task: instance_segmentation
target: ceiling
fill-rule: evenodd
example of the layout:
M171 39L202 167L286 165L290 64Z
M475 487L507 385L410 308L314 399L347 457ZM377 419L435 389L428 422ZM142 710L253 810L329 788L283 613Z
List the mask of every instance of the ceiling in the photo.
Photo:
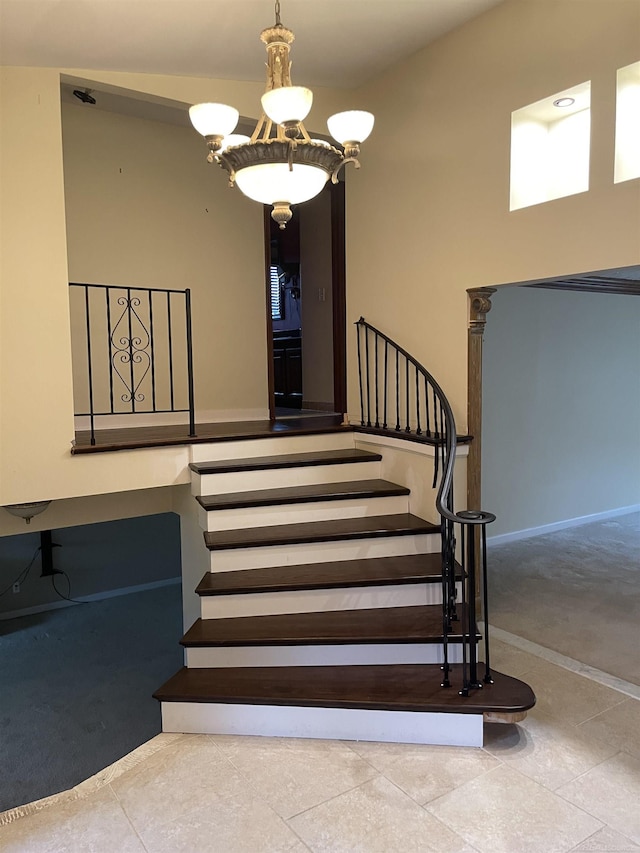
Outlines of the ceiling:
M264 77L264 47L259 40L260 31L274 22L274 0L0 0L0 56L2 65L14 65L124 71L146 73L261 81ZM293 82L306 85L351 88L362 84L401 59L503 0L282 0L282 22L295 32Z

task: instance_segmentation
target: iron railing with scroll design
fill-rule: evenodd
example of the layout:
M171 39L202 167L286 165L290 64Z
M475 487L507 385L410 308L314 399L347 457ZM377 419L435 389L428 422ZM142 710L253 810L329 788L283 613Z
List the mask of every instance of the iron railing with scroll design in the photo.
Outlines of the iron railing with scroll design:
M112 415L188 413L189 437L195 437L195 417L190 289L178 290L75 283L70 283L70 299L74 377L75 416L89 418L91 444L95 445L96 417Z
M433 488L437 487L436 506L440 519L442 554L442 579L443 687L450 687L452 670L449 652L449 636L459 632L462 642L460 694L464 696L488 683L492 683L489 642L486 543L486 525L496 519L493 514L479 510L454 511L453 477L457 443L455 419L450 405L442 389L430 373L404 349L361 317L356 323L361 413L361 428L365 431L422 442L434 446L434 469ZM476 579L478 570L481 576L481 603L484 622L484 668L478 661L476 616ZM456 591L456 574L460 574L456 557L461 565L460 600ZM454 622L459 624L459 631L454 631Z

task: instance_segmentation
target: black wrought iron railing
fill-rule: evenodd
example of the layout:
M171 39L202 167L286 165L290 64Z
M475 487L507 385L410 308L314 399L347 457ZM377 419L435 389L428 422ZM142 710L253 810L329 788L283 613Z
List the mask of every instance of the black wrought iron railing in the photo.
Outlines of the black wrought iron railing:
M130 415L187 413L190 438L196 435L193 369L191 300L190 289L178 290L75 283L70 283L70 301L74 380L75 416L89 418L90 444L95 445L96 418L111 415Z
M362 318L356 323L361 413L361 428L366 431L419 441L434 446L434 465L433 488L437 488L435 503L440 519L442 566L443 687L451 687L452 669L450 650L451 635L461 636L461 665L460 694L467 697L472 690L492 682L490 663L486 544L486 526L496 519L493 514L479 510L455 511L453 480L457 443L456 426L452 409L441 387L427 370L405 350ZM478 572L480 576L479 597L484 623L484 665L478 661L478 646L476 596Z

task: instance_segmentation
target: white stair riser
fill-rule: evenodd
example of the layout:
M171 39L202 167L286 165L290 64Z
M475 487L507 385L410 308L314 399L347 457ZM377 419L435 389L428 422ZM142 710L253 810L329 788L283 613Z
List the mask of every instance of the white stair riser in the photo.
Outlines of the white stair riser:
M201 596L201 615L203 619L232 618L252 616L332 611L440 604L442 600L442 590L439 582L406 584L284 591L208 596Z
M204 530L214 531L249 528L320 521L328 521L343 518L359 518L380 515L408 513L408 496L391 496L382 498L321 501L287 505L273 505L262 507L207 511L200 508L200 524Z
M162 707L162 731L168 732L246 735L368 741L478 747L483 746L483 714L449 714L407 711L382 711L365 709L311 708L292 706L207 703L163 702Z
M417 535L356 539L332 542L303 543L288 545L275 545L252 548L229 549L211 552L211 571L227 571L284 566L402 555L432 553L439 549L440 541L440 534L419 534Z
M243 441L229 441L191 445L191 452L190 461L195 462L248 458L341 449L352 449L354 445L354 434L349 431L330 433L323 433L312 435L290 435Z
M368 461L361 463L352 463L319 465L289 468L243 471L199 475L192 471L192 494L197 495L212 495L264 489L301 486L313 484L343 482L380 478L381 461Z
M200 647L186 649L186 665L191 668L264 667L337 666L421 664L443 664L442 644L432 643L393 643L359 644L272 646ZM460 645L449 643L449 663L460 663L462 654Z

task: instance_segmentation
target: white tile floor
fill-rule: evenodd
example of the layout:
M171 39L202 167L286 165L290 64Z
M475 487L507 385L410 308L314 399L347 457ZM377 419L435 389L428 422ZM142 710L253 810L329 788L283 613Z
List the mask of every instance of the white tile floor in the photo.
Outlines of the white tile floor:
M5 853L232 853L284 852L291 853L378 853L626 853L640 850L640 701L503 642L494 641L495 668L529 681L539 695L539 703L524 722L516 726L487 725L484 749L188 735L160 735L129 756L73 790L0 816L0 849Z

